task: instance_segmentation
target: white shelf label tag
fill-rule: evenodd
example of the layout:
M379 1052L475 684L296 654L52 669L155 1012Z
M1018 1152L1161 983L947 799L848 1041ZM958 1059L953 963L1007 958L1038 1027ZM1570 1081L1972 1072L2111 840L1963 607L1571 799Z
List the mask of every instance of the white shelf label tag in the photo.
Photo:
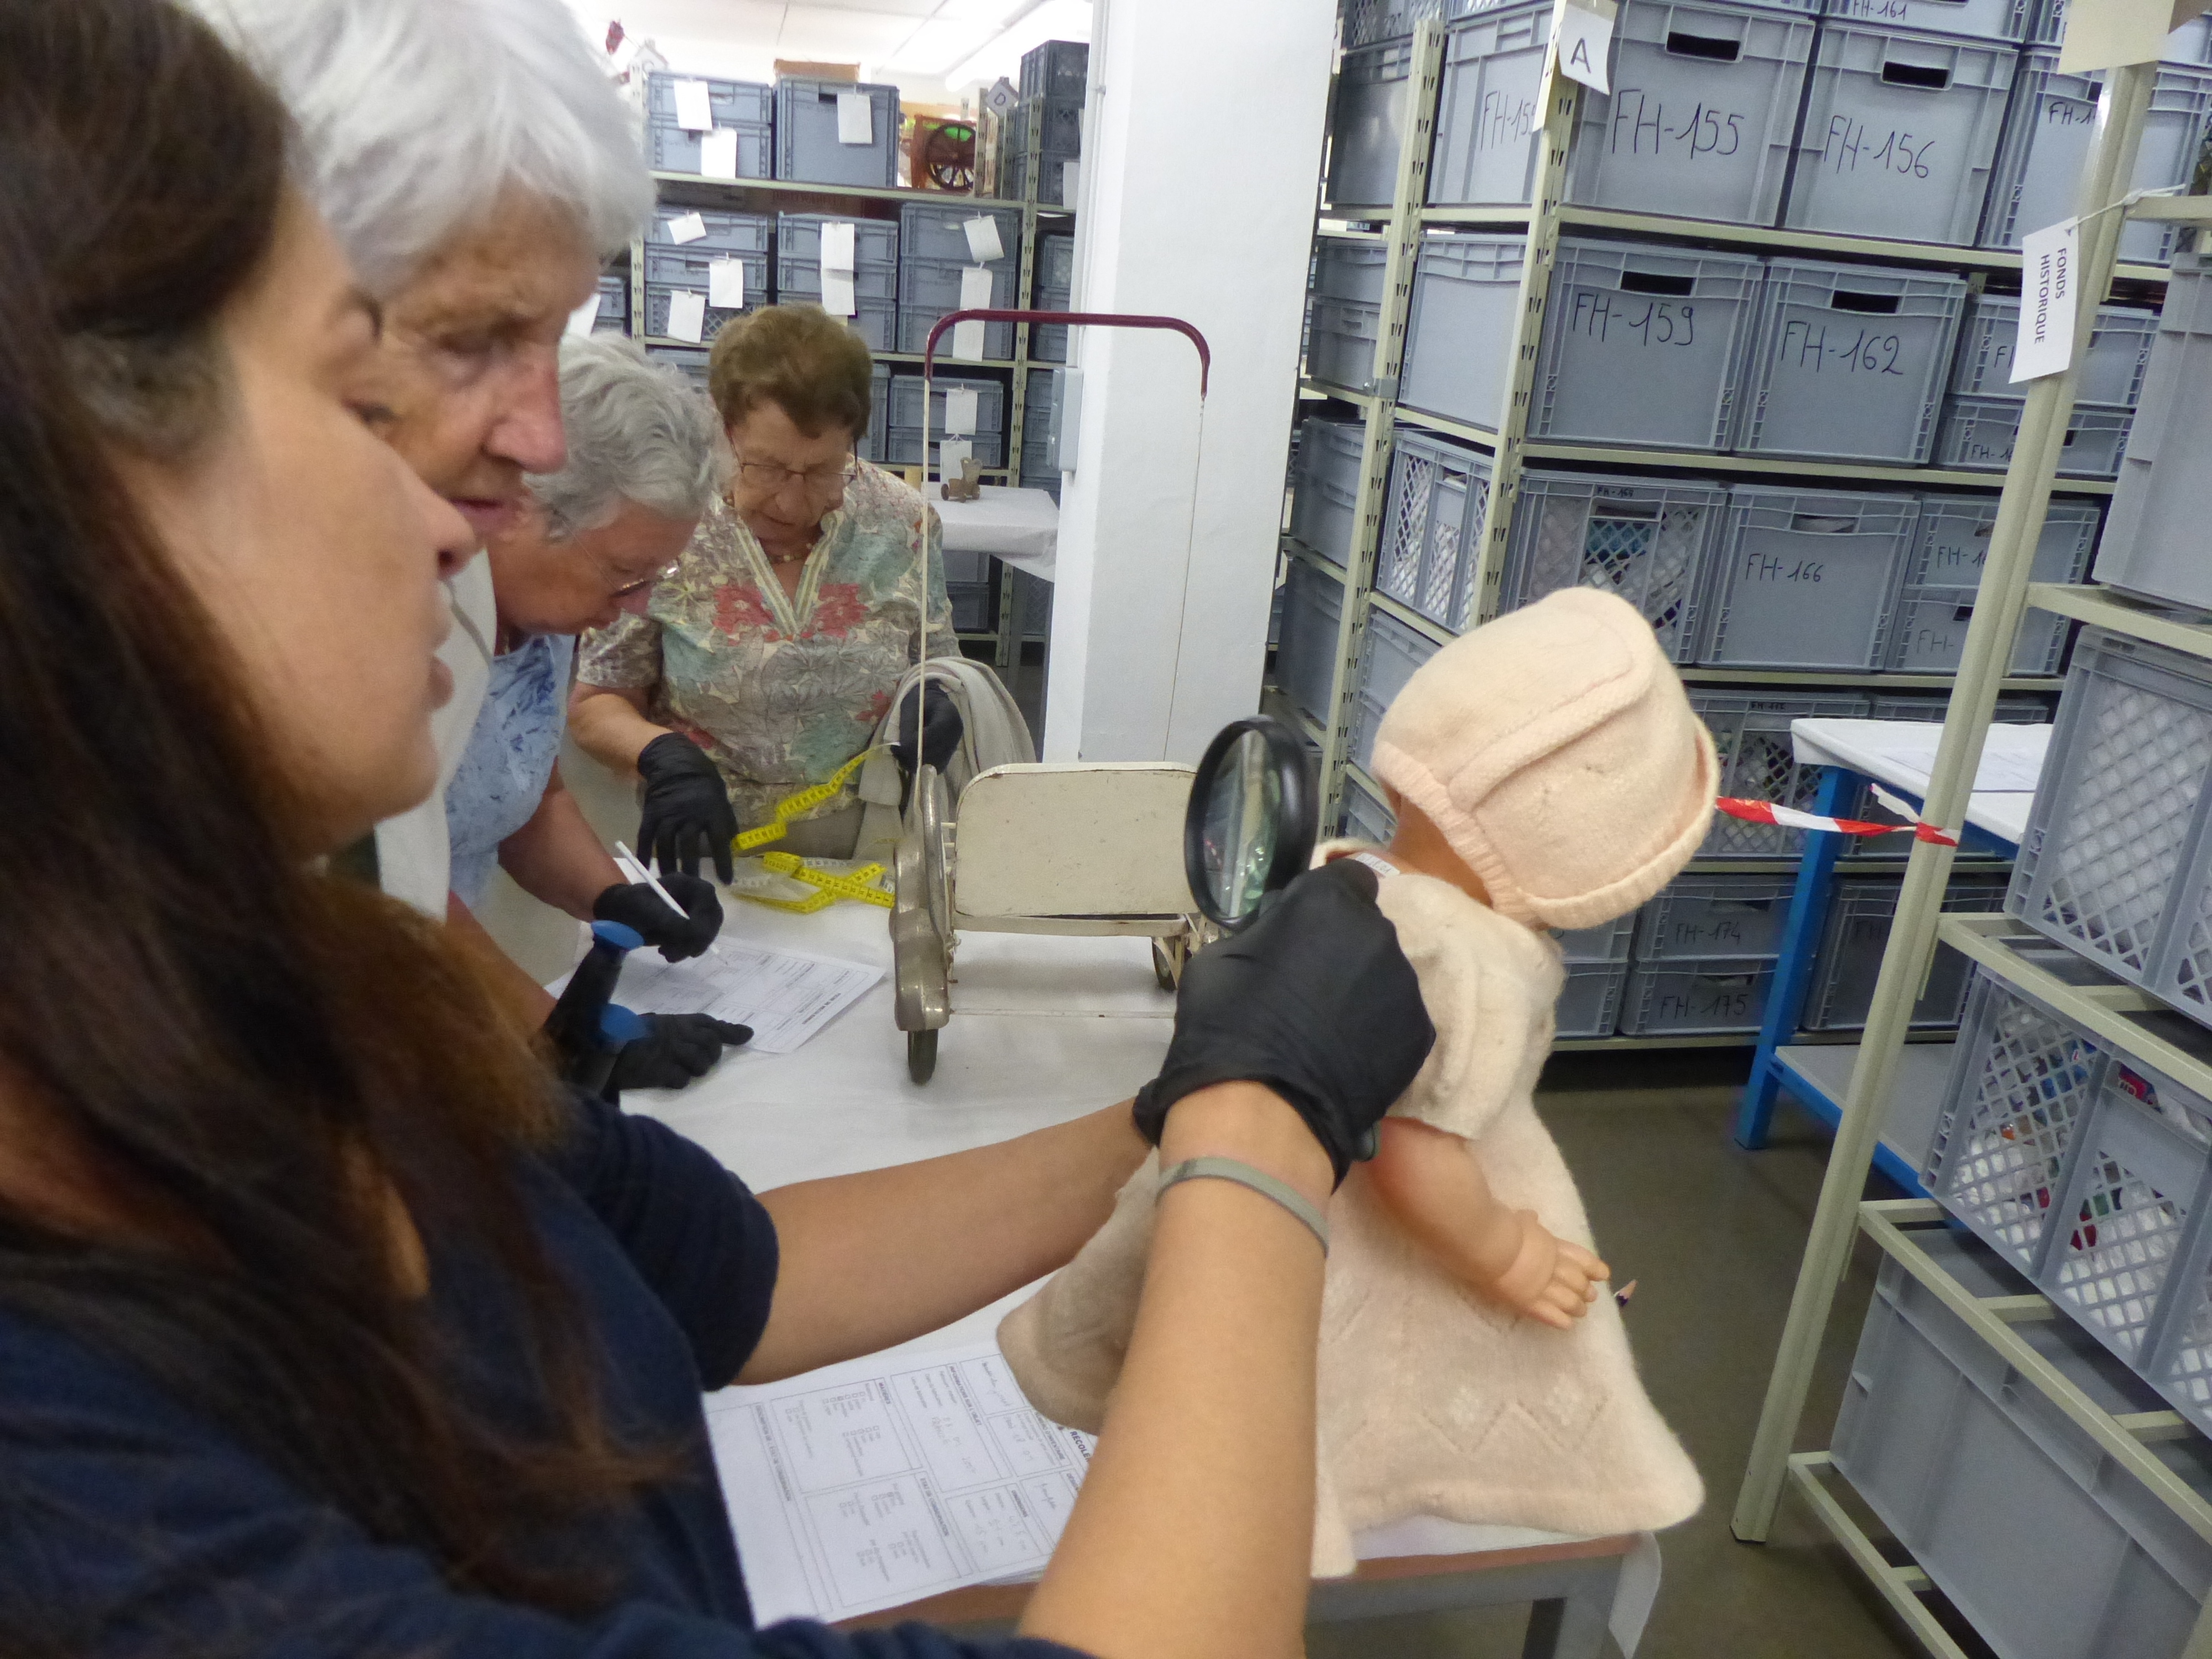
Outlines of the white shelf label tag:
M714 127L708 85L704 80L680 79L674 82L673 91L678 126L686 131L708 132Z
M695 344L702 343L706 296L695 290L681 289L671 293L668 327L669 337Z
M734 129L717 129L702 135L701 144L701 176L710 179L735 180L738 176L738 131Z
M2009 381L2018 383L2064 372L2072 360L2077 316L2076 264L2079 249L2078 221L2071 219L2027 235L2022 241L2022 289L2017 337Z
M966 460L972 455L973 446L969 441L945 441L939 445L939 466L940 477L948 478L960 476Z
M709 304L717 308L742 309L745 304L745 273L743 261L733 258L715 260L709 267Z
M979 393L972 387L947 388L945 394L944 431L949 435L968 435L975 434L977 428Z
M837 94L838 139L841 144L863 146L873 143L872 99L867 92L846 91Z
M821 274L822 303L823 310L832 316L852 317L856 313L854 279L850 271L840 272L824 268Z
M975 262L983 263L998 260L1005 257L997 221L988 215L980 215L963 223L970 257Z
M963 310L991 307L993 300L993 272L986 267L972 266L962 270L959 308Z
M985 323L978 319L956 323L951 331L951 346L948 355L951 359L968 362L981 362L985 360Z
M856 267L855 242L855 226L852 222L831 221L823 223L820 229L820 269L823 273L836 272L850 277Z
M670 241L678 245L684 245L703 239L707 234L707 228L702 215L695 210L672 219L667 226Z
M1558 27L1559 65L1562 74L1609 96L1608 60L1617 14L1614 0L1565 0Z

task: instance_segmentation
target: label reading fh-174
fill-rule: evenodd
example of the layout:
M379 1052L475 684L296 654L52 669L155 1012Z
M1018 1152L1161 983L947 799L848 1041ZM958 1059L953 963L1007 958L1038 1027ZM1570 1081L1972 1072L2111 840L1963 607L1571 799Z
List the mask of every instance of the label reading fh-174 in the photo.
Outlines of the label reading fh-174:
M2075 270L2078 250L2078 222L2071 219L2027 235L2022 243L2022 289L2018 335L2009 381L2016 383L2063 372L2072 361L2077 310Z

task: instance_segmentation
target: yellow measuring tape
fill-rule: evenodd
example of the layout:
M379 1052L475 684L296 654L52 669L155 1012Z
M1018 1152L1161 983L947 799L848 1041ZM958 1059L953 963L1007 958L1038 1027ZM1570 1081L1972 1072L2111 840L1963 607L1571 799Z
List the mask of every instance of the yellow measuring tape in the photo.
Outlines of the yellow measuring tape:
M784 851L763 854L761 861L767 869L818 890L805 899L775 899L747 893L738 895L750 902L794 914L813 914L843 898L890 908L895 905L894 895L873 884L885 873L880 863L871 863L843 876L807 866L799 856ZM741 854L784 837L791 819L836 797L875 750L872 747L854 757L828 779L777 804L771 822L737 836L732 845Z

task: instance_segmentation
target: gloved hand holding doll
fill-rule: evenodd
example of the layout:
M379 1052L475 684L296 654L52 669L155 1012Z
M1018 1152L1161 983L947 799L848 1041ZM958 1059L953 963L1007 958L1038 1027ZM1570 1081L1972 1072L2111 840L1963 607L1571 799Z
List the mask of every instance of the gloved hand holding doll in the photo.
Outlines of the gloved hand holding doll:
M1323 1577L1352 1571L1353 1533L1416 1515L1596 1535L1656 1528L1686 1519L1703 1501L1698 1474L1644 1394L1573 1181L1532 1103L1565 973L1550 928L1587 928L1637 908L1680 871L1705 836L1717 780L1713 745L1645 621L1616 596L1571 588L1489 623L1446 647L1414 674L1381 722L1372 763L1400 817L1376 901L1413 967L1437 1040L1413 1085L1382 1119L1377 1156L1349 1170L1333 1202L1319 1356L1319 1468L1314 1567ZM1097 1429L1127 1346L1145 1268L1158 1170L1150 1163L1123 1189L1112 1218L1070 1265L1001 1324L1000 1345L1030 1401L1056 1421Z

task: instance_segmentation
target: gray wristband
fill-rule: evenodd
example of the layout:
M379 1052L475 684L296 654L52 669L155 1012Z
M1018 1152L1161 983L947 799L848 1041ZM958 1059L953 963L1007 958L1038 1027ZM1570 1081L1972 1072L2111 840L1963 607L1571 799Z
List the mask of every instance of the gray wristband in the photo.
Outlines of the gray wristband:
M1270 1199L1291 1212L1314 1234L1327 1255L1329 1241L1326 1220L1319 1211L1303 1195L1281 1181L1240 1161L1219 1157L1203 1157L1187 1160L1163 1171L1156 1194L1164 1194L1170 1187L1190 1179L1222 1179L1243 1185Z

